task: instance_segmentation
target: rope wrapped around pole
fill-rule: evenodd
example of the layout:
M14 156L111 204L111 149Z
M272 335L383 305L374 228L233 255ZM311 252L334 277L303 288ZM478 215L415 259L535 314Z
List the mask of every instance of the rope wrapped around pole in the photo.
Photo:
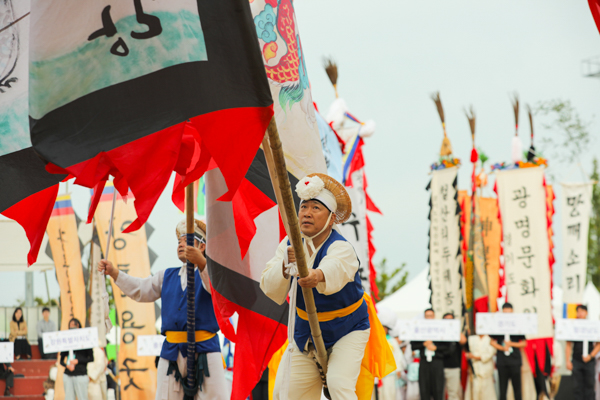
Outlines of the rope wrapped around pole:
M190 389L195 387L195 333L195 268L194 264L188 261L186 266L187 278L187 368L187 385ZM186 187L186 240L188 246L194 246L194 207L193 182Z
M276 123L273 116L268 127L268 133L270 148L272 152L277 180L273 185L276 189L278 188L281 195L281 200L280 209L288 223L288 236L293 247L295 255L298 271L301 278L307 277L309 273L303 248L301 234L290 183L288 177L285 159ZM316 349L316 358L323 370L325 375L327 371L327 363L328 359L327 354L318 320L312 289L308 288L302 288L307 313L313 341Z

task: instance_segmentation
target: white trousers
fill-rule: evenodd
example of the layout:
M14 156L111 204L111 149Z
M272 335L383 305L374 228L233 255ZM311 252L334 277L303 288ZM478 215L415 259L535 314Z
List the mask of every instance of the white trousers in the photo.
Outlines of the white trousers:
M461 368L444 368L445 383L445 387L447 396L447 400L458 400L462 399L461 374Z
M70 376L65 374L63 376L63 383L65 394L65 400L88 400L88 387L89 379L87 375Z
M200 389L195 396L195 400L228 400L230 396L229 390L226 383L223 365L222 356L220 352L207 353L208 366L210 377L204 377L204 381ZM174 373L167 375L169 364L168 360L160 358L157 369L157 388L155 400L183 400L184 392L181 383L175 380ZM187 358L184 358L179 352L177 361L178 367L182 377L187 377Z
M327 383L332 399L339 400L357 400L355 390L366 345L369 339L370 329L360 331L354 331L343 337L334 344L328 362ZM290 353L286 351L281 361L277 374L273 396L275 400L321 400L322 385L318 369L313 359L300 351L295 344L291 343L293 350L291 354L292 360L288 398L279 393L282 385L282 375Z

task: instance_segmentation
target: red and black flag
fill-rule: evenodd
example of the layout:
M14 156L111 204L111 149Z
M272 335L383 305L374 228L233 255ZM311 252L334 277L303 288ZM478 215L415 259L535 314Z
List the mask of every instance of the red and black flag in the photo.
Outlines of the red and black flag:
M231 199L251 163L273 113L270 93L248 0L230 0L215 2L180 0L103 0L91 2L72 0L33 0L31 9L30 76L29 113L33 148L48 163L51 171L72 174L76 184L96 189L98 194L110 174L118 191L124 195L130 188L134 196L137 218L125 231L138 230L146 220L174 170L186 181L201 176L212 160L221 169L228 189L222 200Z
M27 260L29 265L35 262L58 190L58 184L65 176L49 174L45 169L45 163L37 156L32 148L29 133L28 108L28 45L30 20L29 15L29 2L8 0L0 3L0 214L17 221L25 230L31 245Z
M227 190L223 169L211 168L205 175L208 236L207 255L209 272L213 289L213 301L223 333L235 343L234 376L231 400L242 400L248 397L274 354L287 340L288 305L277 305L262 292L259 285L262 272L286 233L281 221L274 191L269 175L264 152L260 148L231 203L217 201ZM311 173L327 171L304 59L293 3L289 0L273 1L252 1L251 6L264 64L275 101L274 112L286 160L289 179L293 189L298 180ZM237 329L233 332L226 320L235 313L239 314Z

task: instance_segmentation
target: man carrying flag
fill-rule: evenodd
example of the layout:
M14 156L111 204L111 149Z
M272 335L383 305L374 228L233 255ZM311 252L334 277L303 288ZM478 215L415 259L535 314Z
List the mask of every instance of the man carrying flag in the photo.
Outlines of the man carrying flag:
M143 279L130 276L114 267L110 261L100 260L98 270L111 276L117 285L126 295L139 302L153 302L161 298L162 334L166 336L158 366L156 400L178 400L184 399L209 400L226 400L228 396L219 341L216 334L219 329L213 308L205 255L206 243L206 226L203 222L196 220L194 229L195 247L186 246L186 221L182 220L175 228L178 240L177 255L183 266L159 271L156 275ZM196 265L195 278L195 308L196 354L197 358L196 375L197 388L190 390L181 384L187 375L186 355L187 351L187 286L186 259Z
M314 348L302 291L297 287L312 288L324 342L329 354L327 378L327 387L332 399L357 399L356 388L367 343L371 340L371 331L385 335L379 321L370 317L376 316L369 299L364 294L358 273L359 261L353 248L333 226L347 220L351 213L351 200L343 185L326 174L309 174L297 184L296 191L301 200L299 215L299 221L304 242L304 251L308 257L309 275L298 280L298 286L293 281L290 293L290 306L289 333L293 332L293 338L289 338L290 343L282 359L277 374L274 392L274 399L320 399L322 384L319 367L315 362ZM290 289L290 278L295 279L297 275L294 251L286 237L281 242L274 256L268 263L261 277L261 290L279 305L284 303Z

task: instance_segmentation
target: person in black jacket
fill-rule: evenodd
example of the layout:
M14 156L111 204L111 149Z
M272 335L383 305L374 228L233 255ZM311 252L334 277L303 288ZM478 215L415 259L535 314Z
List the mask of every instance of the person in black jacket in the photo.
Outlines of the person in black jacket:
M444 359L444 367L445 387L447 396L447 400L460 400L462 397L461 376L462 354L463 349L467 342L467 339L464 333L460 333L460 342L454 342L450 344L451 347L448 352L446 357ZM450 312L444 314L443 319L454 319L454 313Z
M506 400L509 379L512 383L515 400L522 400L522 394L521 369L522 364L521 349L526 346L526 338L522 335L510 335L509 340L505 341L505 336L492 336L492 346L497 350L496 357L496 364L499 377L499 400ZM513 308L510 303L505 303L502 307L502 313L513 313Z
M573 398L576 400L586 400L595 398L594 388L595 374L595 364L594 362L596 354L600 351L600 342L596 343L588 342L587 355L584 355L583 341L574 342L568 341L566 345L566 365L567 369L572 371L573 389ZM577 315L577 319L587 319L588 310L586 305L578 305L576 309Z
M424 342L412 341L411 346L413 351L420 350L419 379L420 400L443 400L444 396L444 359L452 352L453 348L449 342L438 342L426 341ZM435 315L434 310L430 308L425 311L425 319L434 319Z
M10 390L14 385L14 370L9 363L0 363L0 379L5 380L6 382L6 387L4 392L4 396L12 396Z
M89 379L87 373L87 364L94 360L92 349L83 349L85 350L65 351L61 352L60 361L61 365L66 368L64 373L63 380L65 395L65 400L88 400L88 387ZM81 323L76 318L72 318L69 322L69 329L81 329Z

